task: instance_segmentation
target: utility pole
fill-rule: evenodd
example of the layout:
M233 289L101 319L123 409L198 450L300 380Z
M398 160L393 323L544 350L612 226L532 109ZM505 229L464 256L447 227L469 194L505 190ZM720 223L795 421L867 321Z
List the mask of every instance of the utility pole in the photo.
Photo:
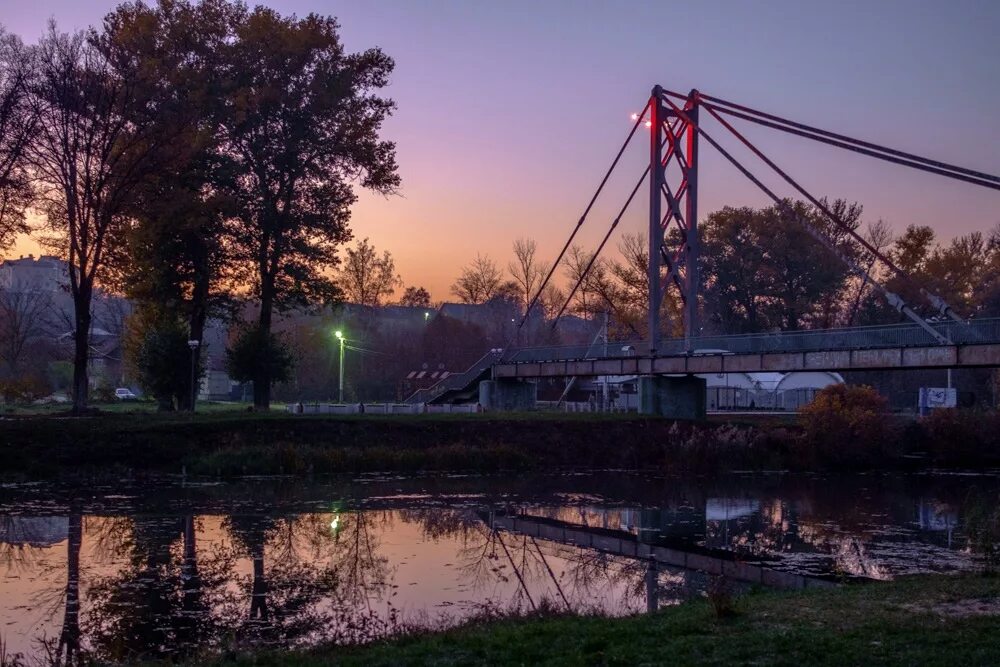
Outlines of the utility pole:
M339 341L339 397L338 402L343 405L344 401L344 351L345 339L342 331L338 330L334 332L336 337Z
M190 376L190 410L194 413L197 393L196 380L196 370L198 353L197 352L200 345L200 340L190 339L188 343L191 353Z

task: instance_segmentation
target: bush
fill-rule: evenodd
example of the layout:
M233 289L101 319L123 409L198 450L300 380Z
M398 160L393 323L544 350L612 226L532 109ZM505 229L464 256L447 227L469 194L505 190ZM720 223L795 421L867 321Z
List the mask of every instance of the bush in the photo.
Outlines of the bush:
M250 325L241 328L226 353L226 369L231 378L239 382L252 382L266 370L272 384L289 381L294 367L294 358L288 346L280 336L272 332L261 331L258 327Z
M135 375L144 391L156 399L160 410L170 410L188 405L191 391L191 350L188 344L188 327L171 314L145 308L129 319L125 347L125 356L130 369ZM200 359L196 373L199 378L202 370Z
M49 385L44 379L34 375L28 375L0 381L0 395L5 403L11 404L18 403L30 403L49 394Z
M803 453L810 463L845 468L865 467L896 456L900 453L889 413L887 400L869 386L830 385L818 392L812 402L801 409L800 418L804 431Z
M994 464L1000 461L1000 415L996 412L983 412L955 409L936 409L920 420L926 447L936 464L964 466L986 464Z

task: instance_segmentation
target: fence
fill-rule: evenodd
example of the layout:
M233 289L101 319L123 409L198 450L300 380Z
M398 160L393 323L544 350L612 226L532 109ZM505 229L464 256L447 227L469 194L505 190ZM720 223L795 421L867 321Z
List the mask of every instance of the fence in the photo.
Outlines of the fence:
M745 354L845 350L932 346L940 344L926 331L914 323L894 325L755 334L696 337L687 342L682 337L660 341L656 356L679 356L687 354ZM611 358L624 358L649 353L640 343L610 342L590 345L560 346L515 349L503 354L503 362L514 363ZM932 327L952 344L1000 343L1000 318L984 318L963 324L952 321L933 323Z
M373 415L422 414L466 414L475 413L480 411L478 404L457 404L431 405L424 403L373 403L333 404L313 402L314 403L295 403L286 405L286 410L290 413L312 415L318 414L337 415L346 415L369 414Z

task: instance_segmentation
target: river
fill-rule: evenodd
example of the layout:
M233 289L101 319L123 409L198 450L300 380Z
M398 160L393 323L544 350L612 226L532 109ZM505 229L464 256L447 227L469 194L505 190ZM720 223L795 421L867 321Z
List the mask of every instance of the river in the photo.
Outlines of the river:
M750 578L777 572L793 587L842 580L887 579L912 573L961 571L977 567L963 530L963 517L971 503L998 498L1000 476L985 474L843 475L739 474L716 478L675 478L611 471L504 476L376 475L341 478L252 478L233 481L157 477L114 480L0 484L0 633L6 653L46 662L91 658L125 662L143 658L179 658L217 649L366 641L414 628L444 627L467 619L543 609L632 615L702 594L717 565L742 586L736 566L754 565Z

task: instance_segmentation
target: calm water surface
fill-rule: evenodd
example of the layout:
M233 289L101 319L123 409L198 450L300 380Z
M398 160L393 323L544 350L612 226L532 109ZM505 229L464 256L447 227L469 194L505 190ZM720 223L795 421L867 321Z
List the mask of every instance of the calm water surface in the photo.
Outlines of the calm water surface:
M441 627L473 616L546 607L617 614L637 613L698 595L709 577L703 571L658 565L635 555L651 547L758 563L782 572L822 577L842 576L884 579L910 573L963 570L974 567L961 524L970 493L996 499L1000 481L996 475L739 476L681 479L603 472L599 473L474 477L466 476L368 477L315 480L252 479L235 482L169 479L122 480L114 483L0 484L0 634L8 651L45 662L90 657L121 662L143 657L180 657L225 646L300 645L318 641L366 641L412 625Z

